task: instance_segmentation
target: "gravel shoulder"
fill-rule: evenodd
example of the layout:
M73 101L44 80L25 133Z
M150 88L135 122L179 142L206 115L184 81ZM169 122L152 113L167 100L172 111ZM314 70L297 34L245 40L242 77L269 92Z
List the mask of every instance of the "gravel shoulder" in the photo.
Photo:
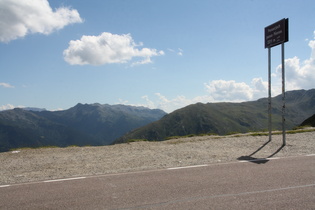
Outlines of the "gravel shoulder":
M276 157L295 156L315 154L315 131L293 134L287 134L286 139L287 145L282 148L282 135L273 135L271 143L268 136L252 136L248 134L222 137L216 136L199 136L187 138L182 138L159 142L139 142L97 147L78 147L56 148L22 149L15 151L0 153L0 161L1 165L0 176L0 185L38 181L61 178L65 178L103 174L109 174L158 169L205 164L231 162L246 159Z

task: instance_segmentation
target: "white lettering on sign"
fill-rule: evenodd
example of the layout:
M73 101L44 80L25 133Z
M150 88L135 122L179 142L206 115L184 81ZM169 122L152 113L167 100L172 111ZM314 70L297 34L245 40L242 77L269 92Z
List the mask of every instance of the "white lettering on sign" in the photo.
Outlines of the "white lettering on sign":
M277 45L288 41L288 19L283 19L265 28L265 48L269 47L269 48Z
M276 31L275 30L274 35L280 35L282 32L282 30L278 31Z
M279 29L281 27L280 24L272 28L268 29L268 32L273 32L275 30Z

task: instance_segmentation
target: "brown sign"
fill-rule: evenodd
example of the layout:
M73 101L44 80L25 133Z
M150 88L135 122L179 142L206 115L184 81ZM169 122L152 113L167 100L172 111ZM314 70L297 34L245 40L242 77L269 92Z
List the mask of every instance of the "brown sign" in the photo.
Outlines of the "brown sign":
M270 48L280 44L284 43L288 41L288 19L283 19L273 24L266 27L265 28L265 48Z

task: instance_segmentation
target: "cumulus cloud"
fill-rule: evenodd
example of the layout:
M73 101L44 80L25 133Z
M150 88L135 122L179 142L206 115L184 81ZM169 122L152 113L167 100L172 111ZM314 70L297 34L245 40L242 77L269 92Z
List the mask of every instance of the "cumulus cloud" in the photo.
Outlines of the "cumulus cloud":
M237 82L233 80L225 81L227 80L216 80L212 81L207 84L205 84L206 91L212 96L213 100L217 102L221 101L232 102L237 102L253 100L257 99L261 97L265 97L268 91L268 82L264 82L262 78L253 78L250 85L243 82Z
M268 82L264 82L262 78L254 78L249 85L243 82L237 82L233 80L228 81L224 80L214 80L204 84L205 93L198 96L192 98L188 98L183 95L179 95L173 98L168 98L164 95L160 93L155 93L154 96L149 97L148 95L143 96L144 103L135 104L131 104L127 101L124 101L120 99L120 103L132 105L137 106L142 106L154 109L155 108L161 109L169 113L177 109L193 104L200 102L202 103L217 102L238 102L254 100L268 96ZM274 95L275 93L279 94L280 93L274 90Z
M285 60L285 65L286 85L286 89L288 90L301 89L310 89L315 87L315 37L314 37L314 40L310 40L308 45L311 49L311 54L310 58L305 60L301 62L299 58L296 56L292 58L286 59ZM282 64L277 67L276 73L274 76L278 78L281 78L282 73L281 72ZM314 30L314 36L315 36L315 32Z
M154 96L150 97L147 95L141 97L144 101L144 103L140 103L134 104L128 102L130 101L124 101L120 99L119 101L120 105L121 103L135 106L140 106L147 107L153 109L161 109L169 113L179 108L181 108L185 106L199 102L200 102L206 103L212 100L212 98L208 96L198 96L192 99L187 98L182 95L174 97L176 98L169 99L165 96L160 93L155 93Z
M146 106L150 108L160 108L167 112L170 112L188 105L200 102L204 103L213 102L238 102L254 100L265 97L268 97L268 82L263 80L262 78L253 78L251 82L248 84L244 82L237 82L233 80L214 80L204 84L206 94L202 94L193 98L187 98L184 96L177 96L174 98L170 99L164 96L160 93L156 93L154 97L144 96L145 102L140 106ZM285 60L286 90L309 89L315 88L315 30L314 33L314 40L308 40L308 45L311 49L311 54L309 59L302 61L296 56ZM272 74L273 77L271 91L273 96L281 94L282 88L281 80L282 75L281 70L281 65L279 65ZM171 52L175 52L173 49L167 49Z
M21 0L0 0L0 41L6 43L11 41L25 36L28 34L37 33L46 34L46 35L60 29L69 24L83 22L77 10L69 8L63 7L58 8L54 11L50 6L48 0L33 0L29 1Z
M215 80L208 83L210 84L205 84L208 93L217 101L243 101L241 100L252 98L253 92L252 94L252 89L245 83L244 82L238 83L233 80L228 81L222 80Z
M125 34L121 35L105 32L98 36L82 36L80 40L73 40L69 42L69 46L63 53L65 61L72 65L84 65L88 64L93 65L99 65L115 63L125 63L135 58L141 58L142 60L132 63L132 65L137 65L151 63L151 57L155 56L164 55L164 51L157 51L156 49L142 48L143 44L142 43L138 44L135 43L130 34Z
M15 106L11 104L8 104L0 106L0 111L9 110L16 108L24 108L24 106Z
M13 88L15 87L8 83L0 83L0 87L1 86L5 88Z

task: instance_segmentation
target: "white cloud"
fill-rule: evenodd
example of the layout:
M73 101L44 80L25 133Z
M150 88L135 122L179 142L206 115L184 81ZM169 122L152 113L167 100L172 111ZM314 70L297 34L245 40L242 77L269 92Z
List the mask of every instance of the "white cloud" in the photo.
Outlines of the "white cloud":
M172 53L175 53L180 56L183 56L183 50L180 48L179 47L177 51L173 50L175 49L168 48L167 50Z
M311 49L311 54L310 58L300 63L300 59L296 56L292 58L286 59L285 60L285 66L286 86L286 90L303 89L308 89L315 88L315 37L314 37L314 40L310 40L308 45ZM278 77L279 81L282 75L281 68L282 64L277 67L276 74L273 76ZM315 36L315 32L314 30L314 36Z
M8 83L0 83L0 87L1 86L5 88L13 88L15 87Z
M241 101L251 99L253 96L253 91L250 87L250 86L243 82L239 83L238 83L233 80L228 81L222 80L215 80L208 83L210 84L205 84L208 93L213 97L215 101Z
M180 48L178 48L178 53L176 53L180 56L183 56L183 50Z
M62 29L65 26L69 24L83 22L77 10L64 7L60 7L54 11L50 6L48 1L46 0L0 0L0 42L4 42L6 43L12 40L26 36L27 34L38 33L45 34L49 34L56 30Z
M268 83L262 80L262 78L253 78L250 85L243 82L239 83L233 80L228 81L222 80L214 80L204 84L205 90L204 94L192 98L188 98L182 95L180 95L170 99L160 93L155 93L153 97L150 98L147 94L141 98L144 99L144 103L138 104L131 104L127 101L120 100L120 104L121 103L137 106L142 106L147 107L152 109L155 108L161 109L169 113L177 109L184 107L188 105L193 104L200 102L202 103L217 102L238 102L254 100L264 97L268 97ZM276 93L276 91L273 92Z
M153 109L161 109L169 113L179 108L192 104L199 102L203 102L206 103L210 101L212 99L208 96L199 96L192 99L189 99L184 96L177 96L173 99L169 99L165 96L160 93L155 93L153 97L151 98L147 95L141 97L144 101L144 103L133 104L128 102L128 101L119 100L119 103L136 106L140 106L147 107Z
M233 80L225 81L227 80L215 80L203 85L205 85L206 90L211 97L214 102L238 102L254 100L267 96L268 92L268 83L261 78L253 78L250 84L247 84L243 82L237 82ZM273 95L279 93L273 87L272 89Z
M164 55L164 51L158 51L155 49L143 48L139 49L143 44L141 43L137 45L133 40L130 34L126 34L120 35L105 32L98 36L82 36L80 40L73 40L69 42L69 46L63 53L65 61L72 65L84 65L88 64L93 65L99 65L115 63L125 63L129 61L135 57L142 58L142 60L134 62L132 65L138 65L142 64L151 63L151 57L154 56Z
M177 96L171 100L167 98L160 93L155 94L155 100L149 99L149 96L145 96L146 103L140 105L152 108L160 108L167 112L171 112L182 107L199 102L205 103L212 102L237 102L255 100L265 97L268 97L268 83L261 78L253 78L250 84L246 84L245 82L237 82L233 80L214 80L204 84L205 89L207 94L200 95L190 99L183 96ZM315 88L315 30L314 33L314 39L309 41L308 45L311 49L311 53L310 58L301 62L297 56L285 60L286 87L286 91L290 90L305 89L307 90ZM281 65L279 65L272 74L272 84L271 91L273 96L281 94L282 90L281 74ZM167 49L171 52L175 52L173 49Z
M11 104L8 104L0 106L0 111L9 110L16 108L24 108L24 106L15 106Z

